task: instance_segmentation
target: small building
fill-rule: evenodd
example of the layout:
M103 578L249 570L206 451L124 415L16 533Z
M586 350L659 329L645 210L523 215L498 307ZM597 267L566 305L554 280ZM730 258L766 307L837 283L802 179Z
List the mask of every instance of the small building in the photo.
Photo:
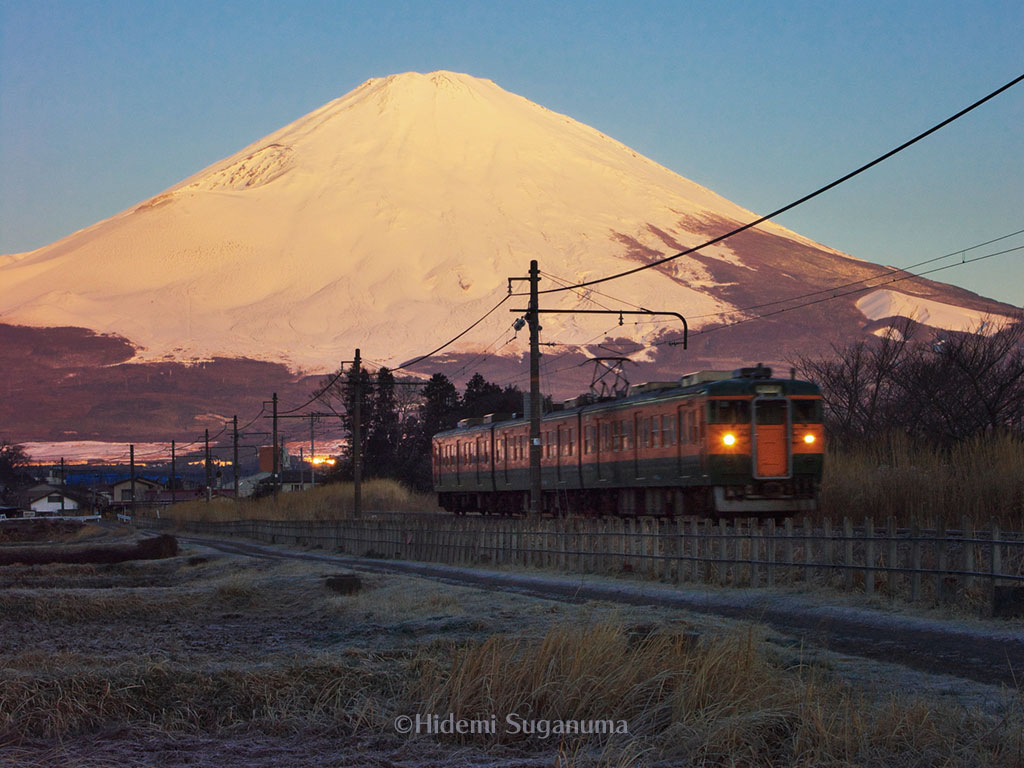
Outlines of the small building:
M271 472L260 472L239 479L239 497L244 498L255 496L263 496L273 492L273 476ZM312 475L309 471L286 469L280 472L280 488L282 492L302 491L315 487Z
M88 497L76 491L71 491L64 487L47 484L41 484L28 489L22 495L20 501L20 507L33 515L66 515L87 514L92 511L92 505Z
M154 497L164 488L161 484L143 477L136 477L134 482L135 486L135 496L134 501L144 501ZM111 487L112 501L116 503L132 503L132 482L129 478L115 483Z

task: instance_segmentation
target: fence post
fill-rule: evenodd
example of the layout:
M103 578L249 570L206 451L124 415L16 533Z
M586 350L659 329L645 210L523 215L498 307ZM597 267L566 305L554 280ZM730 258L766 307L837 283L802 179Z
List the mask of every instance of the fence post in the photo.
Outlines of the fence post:
M759 567L760 553L760 521L756 518L750 518L749 524L750 538L749 553L750 551L750 586L755 587L760 587L760 571Z
M853 528L851 519L848 517L844 517L843 530L845 550L844 555L845 586L847 590L852 590L854 578L853 567Z
M786 565L784 581L788 584L792 584L794 580L794 572L792 566L794 562L793 553L793 525L792 518L786 517L784 525L784 533L785 537L784 550L785 561Z
M895 516L888 517L888 565L890 569L887 574L886 585L891 597L896 597L898 586L898 566L897 529Z
M946 522L944 516L940 516L937 525L936 537L937 539L937 570L940 572L936 574L936 597L937 603L941 605L945 603L948 597L947 593L945 572L947 571Z
M916 516L911 523L911 567L913 570L911 577L911 601L916 602L920 600L921 592L921 556L920 533L920 526Z
M714 551L715 553L714 540L713 523L710 519L706 519L704 529L704 550L705 566L703 576L703 583L710 583L714 581L715 572L714 571L715 564Z
M728 562L728 555L729 531L725 518L719 520L720 545L719 549L721 565L719 575L719 583L724 586L728 582L728 578L730 565ZM735 573L734 575L734 584L735 582Z
M875 573L873 569L875 565L875 552L874 529L873 518L865 518L865 595L869 597L873 596L874 589Z
M813 550L814 532L812 523L809 516L805 516L804 521L804 532L805 536L804 547L804 560L805 564L804 573L804 583L809 586L812 581L812 576Z
M698 519L695 517L690 520L692 560L690 561L691 581L696 582L700 581L701 568L700 557L700 536Z
M1002 548L999 542L1001 538L1001 533L999 524L993 520L991 530L992 535L991 552L991 583L993 596L1000 576L1002 571Z
M962 518L962 530L964 554L964 570L970 572L975 572L975 564L976 545L972 540L976 538L973 522L965 513ZM965 591L971 591L975 584L975 576L967 576L964 581Z
M775 571L774 566L776 554L776 540L775 533L776 527L774 519L769 519L767 523L767 552L766 583L769 588L773 587L775 582Z
M834 572L831 566L835 564L833 532L831 519L826 517L823 523L824 547L824 561L827 566L824 570L825 572L825 584L830 587L834 580Z

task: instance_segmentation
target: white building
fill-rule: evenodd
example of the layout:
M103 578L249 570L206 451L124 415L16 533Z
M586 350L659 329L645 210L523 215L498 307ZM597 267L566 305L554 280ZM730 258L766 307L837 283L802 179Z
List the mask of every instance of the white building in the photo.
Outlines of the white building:
M79 502L59 489L39 490L30 496L28 508L37 514L75 514L79 509Z

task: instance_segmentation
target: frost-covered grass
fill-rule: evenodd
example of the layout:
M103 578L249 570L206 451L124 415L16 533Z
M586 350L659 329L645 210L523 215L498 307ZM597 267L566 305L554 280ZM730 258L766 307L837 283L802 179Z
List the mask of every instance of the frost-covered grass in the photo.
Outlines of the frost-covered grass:
M7 764L252 766L362 764L516 766L766 766L1019 766L1024 708L1019 692L992 693L1003 703L983 711L928 692L893 692L878 673L864 680L839 674L837 659L823 664L766 641L759 627L637 606L577 605L403 577L363 574L364 591L347 597L323 587L324 565L204 554L134 567L145 580L135 601L122 590L80 588L74 567L52 572L52 584L17 591L0 612L0 629L7 642L0 650L0 762ZM537 737L512 733L408 736L395 732L396 717L431 713L469 719L514 715L535 722L606 720L627 722L628 734ZM81 566L87 575L122 575L127 567ZM48 610L73 597L80 610ZM153 757L161 745L175 745L176 754Z
M893 515L902 526L916 517L922 525L944 520L948 528L960 528L965 517L977 527L988 526L993 519L1006 529L1024 529L1024 442L1006 435L980 438L960 444L946 451L930 446L916 446L900 436L893 436L870 447L851 450L830 449L826 458L821 501L821 515L836 518L848 516L856 520L871 517L878 523Z

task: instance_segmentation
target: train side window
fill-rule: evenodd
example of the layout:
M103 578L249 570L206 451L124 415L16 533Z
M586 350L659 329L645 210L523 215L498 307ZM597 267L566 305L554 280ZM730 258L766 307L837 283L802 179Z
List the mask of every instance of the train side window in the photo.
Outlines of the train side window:
M571 457L574 455L574 451L575 435L573 427L569 427L568 432L567 451L567 455Z
M639 443L645 447L650 447L650 420L647 416L639 420L640 424L640 438Z
M633 424L628 420L623 420L622 425L622 450L625 451L630 450L634 445Z
M584 454L589 455L593 452L594 432L594 427L589 425L584 428Z
M608 422L604 422L600 424L600 444L602 449L606 452L611 451L611 440L610 427Z
M674 423L675 420L669 415L661 415L662 446L672 446L675 444Z
M622 449L622 445L621 422L617 420L611 422L611 428L612 452L618 452Z
M710 400L708 404L708 424L748 424L750 420L750 402L743 400Z
M656 415L650 418L650 446L656 448L663 446L663 436L660 430L660 417Z
M822 423L823 419L822 400L795 399L791 401L793 409L793 422L803 424L818 423Z

